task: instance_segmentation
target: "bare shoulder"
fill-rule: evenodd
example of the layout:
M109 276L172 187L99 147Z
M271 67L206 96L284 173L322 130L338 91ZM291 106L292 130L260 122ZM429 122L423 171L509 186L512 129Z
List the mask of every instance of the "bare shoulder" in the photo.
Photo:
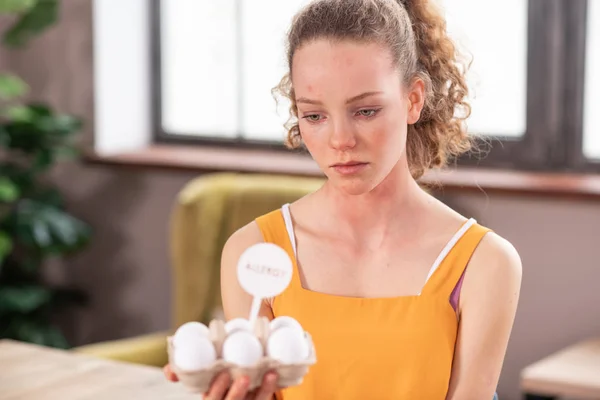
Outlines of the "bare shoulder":
M221 258L221 293L223 309L227 320L238 317L246 318L250 309L252 300L251 296L243 290L237 278L237 264L240 257L247 248L255 244L263 242L263 238L257 223L254 220L236 231L228 238L223 248ZM265 306L261 311L261 315L271 316L269 308Z
M232 259L237 260L248 247L258 243L263 242L263 238L257 223L253 221L235 231L227 240L223 248L222 255L222 260L227 261Z
M472 256L466 271L464 284L461 296L467 302L471 300L475 302L480 301L482 296L491 297L500 296L505 299L517 299L519 295L522 277L522 263L520 255L514 246L508 240L493 232L488 232L483 238Z
M482 273L493 275L500 274L515 278L521 276L522 270L522 264L520 256L515 247L508 240L493 232L489 232L483 238L477 249L473 255L470 268L485 271Z

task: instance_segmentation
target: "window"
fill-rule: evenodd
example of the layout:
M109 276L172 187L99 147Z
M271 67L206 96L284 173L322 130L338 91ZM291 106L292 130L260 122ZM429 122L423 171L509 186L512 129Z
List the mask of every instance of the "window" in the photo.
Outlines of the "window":
M600 1L596 0L588 2L587 40L585 84L584 133L583 147L585 156L592 159L600 160Z
M600 6L597 1L575 0L506 0L502 2L482 2L478 0L438 0L446 14L449 34L475 58L468 77L472 95L472 115L468 122L470 132L482 138L483 149L489 151L485 157L466 157L459 161L498 167L563 170L596 168L593 159L600 159L600 113L589 112L600 100L600 77L596 72L600 66ZM258 0L252 3L238 0L153 0L154 97L155 135L158 141L212 142L280 146L284 136L283 124L288 116L288 102L276 103L270 92L285 72L284 38L289 23L295 12L310 0Z
M254 140L281 142L284 137L283 125L288 115L287 108L289 104L281 101L278 109L271 92L285 73L284 36L291 17L307 0L261 0L256 3L232 0L159 0L161 89L161 106L162 128L167 136L197 136L227 139Z
M527 25L527 2L522 0L505 0L501 2L493 2L477 0L441 0L448 25L448 31L459 47L474 57L468 76L471 94L472 115L468 121L469 131L477 134L516 137L521 137L525 134L526 126ZM506 21L511 21L511 29L504 29Z

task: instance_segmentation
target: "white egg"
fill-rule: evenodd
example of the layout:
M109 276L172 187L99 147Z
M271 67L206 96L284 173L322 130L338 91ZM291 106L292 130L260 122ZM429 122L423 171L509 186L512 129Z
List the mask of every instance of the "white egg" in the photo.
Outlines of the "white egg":
M296 329L301 333L304 331L301 325L298 321L291 317L287 316L279 316L271 321L269 325L271 333L278 329L282 327L288 327Z
M250 332L254 331L253 330L252 326L249 320L241 318L236 318L229 321L225 324L225 331L228 335L236 331L242 330Z
M217 357L216 350L212 342L206 337L199 336L194 338L190 337L181 337L176 348L174 348L173 361L176 366L182 370L187 371L194 371L204 369L210 367L215 361Z
M303 333L292 327L284 326L271 333L267 343L267 352L268 356L285 364L292 364L304 361L310 355L310 349L307 341Z
M173 337L173 344L176 348L180 343L198 340L209 337L209 329L202 323L193 321L185 323L178 328Z
M260 342L254 334L243 330L240 330L233 333L224 340L223 347L223 359L228 362L244 367L247 367L255 365L263 355L264 351Z

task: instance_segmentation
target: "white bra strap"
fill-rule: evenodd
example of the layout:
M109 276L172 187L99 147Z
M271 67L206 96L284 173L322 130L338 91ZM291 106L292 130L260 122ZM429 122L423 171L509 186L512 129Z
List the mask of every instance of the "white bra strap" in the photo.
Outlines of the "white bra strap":
M475 219L471 218L457 231L446 245L438 256L431 268L426 279L425 283L426 285L430 278L457 243L469 229L472 226L477 222Z
M287 232L294 252L294 256L297 257L296 244L296 243L293 226L291 215L289 208L289 203L282 205L282 212L286 227Z

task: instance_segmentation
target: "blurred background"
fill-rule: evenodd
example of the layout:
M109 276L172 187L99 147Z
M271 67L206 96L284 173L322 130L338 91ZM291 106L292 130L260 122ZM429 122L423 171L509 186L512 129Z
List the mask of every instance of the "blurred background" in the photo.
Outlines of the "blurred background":
M285 71L284 35L292 16L306 0L0 0L0 196L0 338L13 338L56 347L75 348L125 360L160 365L164 360L164 333L191 318L208 320L219 311L218 259L225 236L260 213L299 196L317 186L321 178L313 162L303 153L286 151L282 144L288 103L276 103L270 93ZM423 180L443 185L434 192L448 204L509 239L521 254L524 273L520 304L498 391L501 399L519 399L519 375L525 366L580 340L600 336L600 268L597 251L600 210L600 0L506 0L498 3L472 0L439 0L447 16L449 33L474 57L470 72L473 110L469 131L480 137L486 151L462 158L449 170L428 174Z

